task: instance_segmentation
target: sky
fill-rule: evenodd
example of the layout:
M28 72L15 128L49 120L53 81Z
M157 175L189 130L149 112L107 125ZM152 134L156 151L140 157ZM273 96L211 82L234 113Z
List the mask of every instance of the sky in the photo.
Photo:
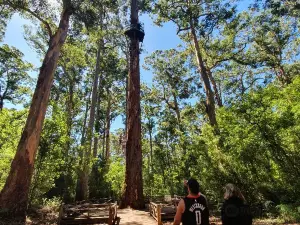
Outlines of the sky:
M141 80L142 82L150 84L153 76L151 72L143 69L142 66L144 63L144 58L148 55L157 50L166 50L172 48L176 48L180 44L180 40L176 34L176 26L171 23L167 23L162 27L155 26L152 20L148 15L144 14L145 15L141 15L140 20L144 23L145 31L145 38L143 44L143 48L144 50L141 55ZM4 43L17 48L24 54L24 59L29 62L33 64L36 68L40 67L42 63L41 60L37 54L34 49L29 46L24 38L24 32L23 25L32 23L22 18L16 13L12 18L7 27L4 40L1 44L5 44ZM112 131L122 127L124 127L122 123L122 118L118 117L113 121L112 126ZM31 75L36 78L37 72L32 72ZM10 104L6 104L7 107L11 107L15 108L17 107Z
M144 63L144 58L148 55L157 50L165 50L178 47L177 46L182 42L176 34L176 25L170 22L166 23L161 27L156 26L153 22L149 15L145 14L140 15L140 19L144 24L145 34L145 38L143 44L143 48L144 50L141 55L141 81L145 83L151 84L152 79L153 75L151 71L147 71L142 68L142 66ZM36 68L40 67L42 63L41 60L35 51L27 43L24 38L24 32L23 25L32 23L22 18L16 13L12 18L9 23L6 31L4 41L0 44L4 44L4 43L17 48L24 54L24 59L29 62L33 64ZM240 11L245 10L252 1L252 0L242 0L239 2L238 9ZM124 126L122 125L122 120L119 116L112 124L112 131ZM36 78L37 72L32 72L31 75ZM15 107L12 105L7 104L6 106L11 107Z

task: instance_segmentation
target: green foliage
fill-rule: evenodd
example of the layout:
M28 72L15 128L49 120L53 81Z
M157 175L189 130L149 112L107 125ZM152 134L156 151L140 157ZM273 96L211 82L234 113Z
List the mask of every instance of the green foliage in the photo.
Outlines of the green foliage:
M17 49L13 47L9 47L9 46L5 44L0 47L0 103L3 101L9 101L10 103L17 104L25 101L25 97L31 94L31 90L29 86L32 84L32 80L28 74L29 71L33 69L33 65L23 60L23 53Z
M0 190L4 185L9 172L10 165L15 153L22 130L25 125L25 121L27 114L27 110L22 110L18 111L14 110L3 109L0 113L0 170Z
M294 205L280 204L282 205L278 205L277 208L279 211L281 221L287 223L293 223L300 222L300 206L298 205Z
M58 212L62 203L61 199L56 197L51 199L44 198L43 197L41 206L44 208L49 208L53 210L54 211Z
M44 197L63 197L64 193L64 183L67 178L62 175L66 175L68 170L74 171L69 175L75 177L75 166L77 160L70 155L68 159L65 157L66 151L66 144L68 143L69 139L67 132L66 113L62 110L58 108L57 104L53 103L52 106L52 117L46 118L40 142L39 147L33 180L31 187L30 197L33 205ZM70 184L71 194L73 191L73 198L74 194L75 184ZM70 160L67 164L66 160Z
M7 26L7 22L8 22L12 15L13 14L11 9L9 7L2 5L0 5L0 42L4 41L3 40L4 34L5 36L5 31Z
M121 157L115 156L117 157L112 157L112 161L109 165L109 168L107 173L104 178L105 178L105 180L109 185L109 187L107 187L113 194L114 197L118 198L121 196L123 188L122 189L125 179L125 161L123 157Z

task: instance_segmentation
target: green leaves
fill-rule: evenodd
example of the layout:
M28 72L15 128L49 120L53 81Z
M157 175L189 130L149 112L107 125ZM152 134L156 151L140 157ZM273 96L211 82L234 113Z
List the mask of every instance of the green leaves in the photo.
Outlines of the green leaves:
M25 125L25 120L27 116L27 110L22 110L18 111L14 110L3 109L0 113L0 189L2 189L4 185L9 172L11 162L15 154L22 130Z
M14 104L25 103L25 97L28 97L31 93L30 85L32 85L32 78L28 74L29 71L33 69L33 65L27 62L23 62L23 54L17 49L13 47L9 47L8 45L4 45L0 47L0 100L3 104L3 101L8 101ZM3 106L2 104L1 110Z

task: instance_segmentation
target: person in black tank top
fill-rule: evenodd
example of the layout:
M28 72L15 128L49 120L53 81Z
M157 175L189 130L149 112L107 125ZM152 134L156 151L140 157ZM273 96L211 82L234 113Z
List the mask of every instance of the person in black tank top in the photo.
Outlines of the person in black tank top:
M177 208L177 212L175 217L174 220L174 225L179 225L182 221L182 225L209 225L209 212L206 199L203 195L199 193L199 183L194 179L190 179L187 183L187 184L189 195L180 201Z

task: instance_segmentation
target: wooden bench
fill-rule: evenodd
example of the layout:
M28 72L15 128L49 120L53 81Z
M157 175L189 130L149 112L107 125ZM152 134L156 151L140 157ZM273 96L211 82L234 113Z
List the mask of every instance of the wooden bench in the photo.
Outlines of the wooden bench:
M82 205L70 205L62 206L60 210L59 219L59 225L73 225L78 224L76 225L85 224L97 224L102 223L110 225L116 224L115 223L117 219L117 205L116 203L106 204L94 204L86 203Z

